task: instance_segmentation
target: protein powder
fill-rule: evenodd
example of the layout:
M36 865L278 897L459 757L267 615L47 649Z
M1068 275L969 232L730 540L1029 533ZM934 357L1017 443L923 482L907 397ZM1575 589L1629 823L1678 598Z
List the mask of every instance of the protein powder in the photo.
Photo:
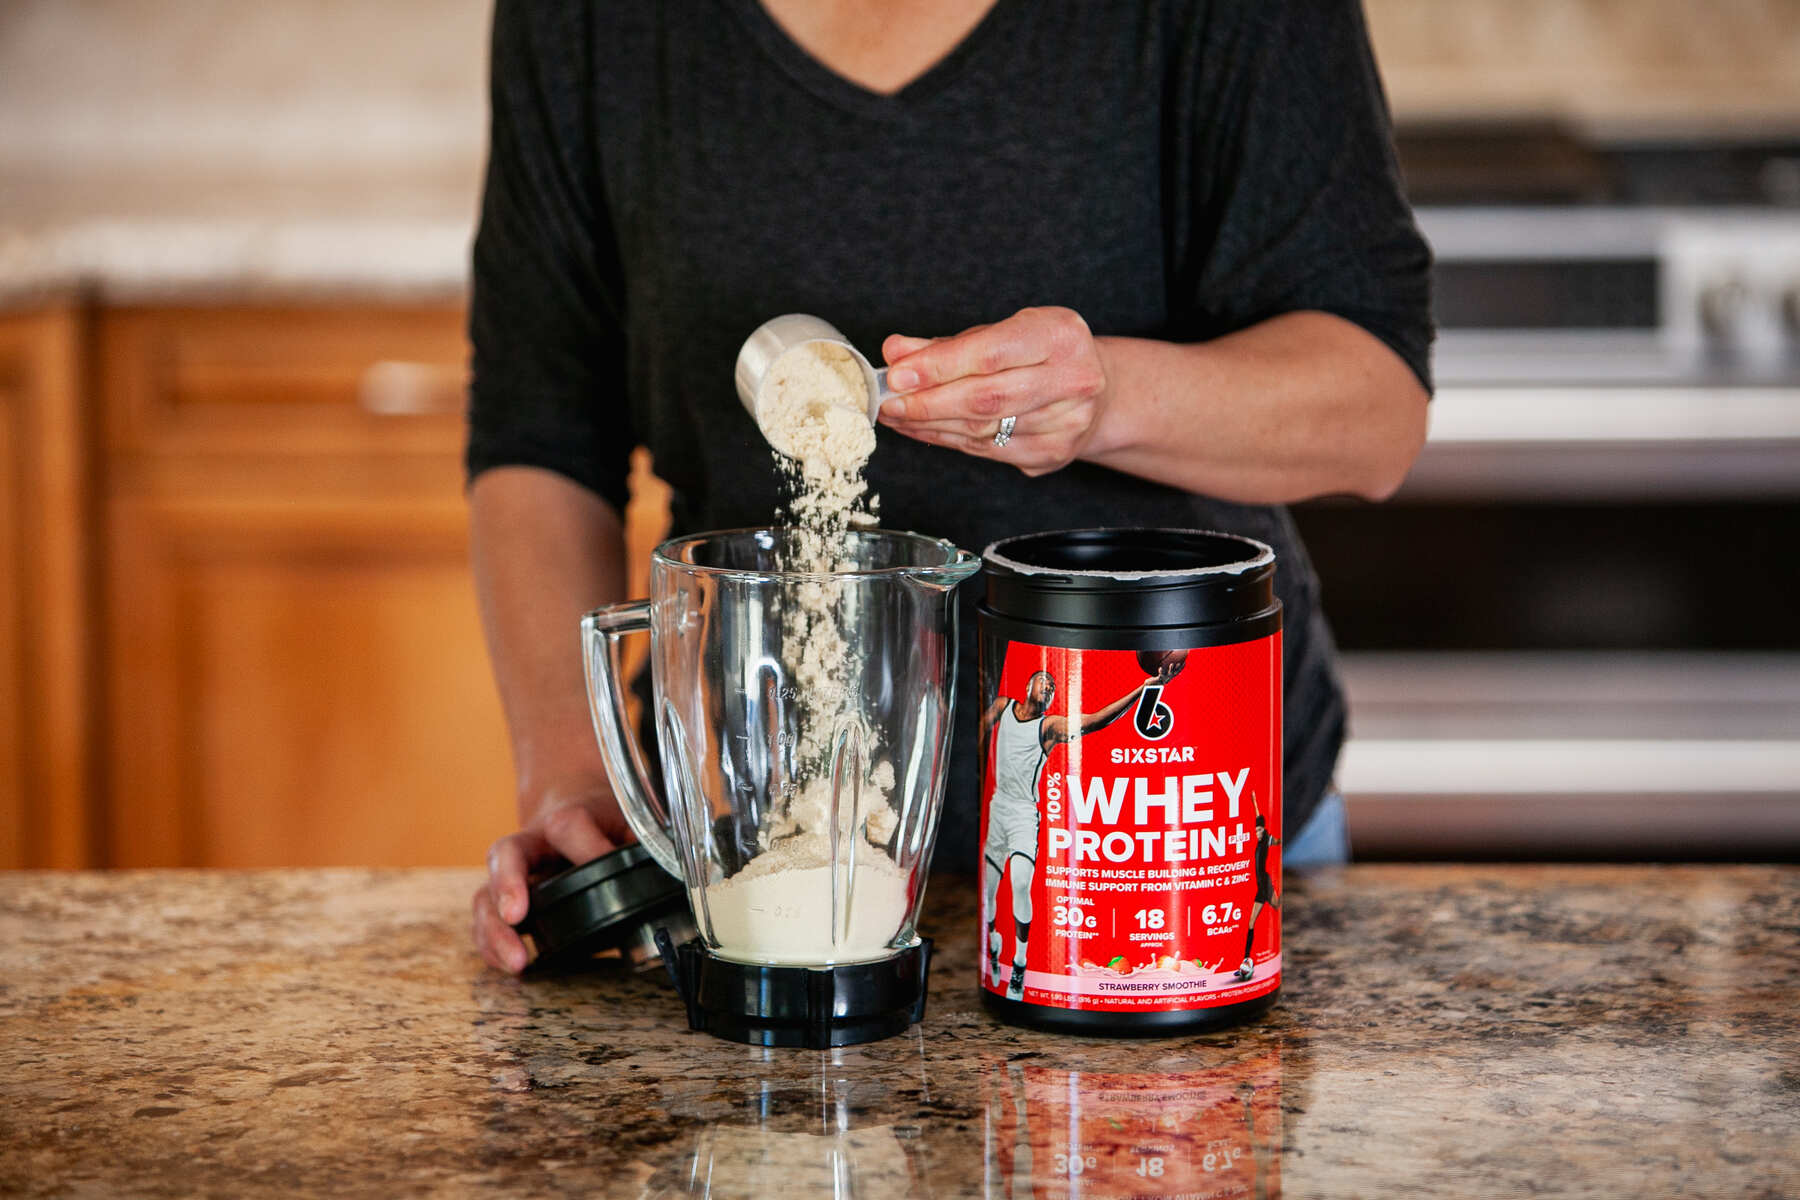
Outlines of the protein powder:
M833 574L851 567L842 561L844 536L851 525L874 526L863 470L877 439L867 416L868 392L861 366L846 345L815 339L789 349L774 361L756 396L756 415L788 486L792 536L782 568L812 577L783 593L781 655L797 693L792 701L799 711L794 788L773 799L773 812L759 831L759 853L732 877L710 885L709 907L716 954L738 962L815 965L872 960L886 956L912 909L908 879L884 849L899 820L889 801L895 785L894 768L880 753L880 731L870 728L860 787L845 789L857 799L854 808L837 803L830 742L841 697L859 694L858 658L844 630L844 607L851 599ZM835 877L831 821L843 822L838 845L859 834L867 840L862 854L853 857L854 881Z
M871 846L855 864L854 885L845 889L834 875L825 838L818 835L801 835L780 840L731 878L711 886L707 899L719 955L741 962L814 965L872 960L890 955L900 927L910 914L912 896L905 873L881 851ZM843 913L834 912L834 890L854 897Z
M980 607L982 982L984 1003L1009 1022L1088 1034L1160 1035L1225 1027L1253 1018L1273 1006L1280 987L1281 701L1281 607L1273 592L1274 556L1268 545L1231 534L1169 529L1102 529L1032 534L995 543L984 553L985 601Z

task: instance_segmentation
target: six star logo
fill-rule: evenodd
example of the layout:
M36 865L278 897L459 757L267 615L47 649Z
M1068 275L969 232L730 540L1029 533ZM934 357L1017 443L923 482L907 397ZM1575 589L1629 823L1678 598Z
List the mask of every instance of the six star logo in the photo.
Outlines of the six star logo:
M1147 740L1159 740L1169 735L1174 726L1174 714L1171 708L1160 700L1165 687L1157 684L1149 684L1144 688L1134 714L1134 725L1138 733Z

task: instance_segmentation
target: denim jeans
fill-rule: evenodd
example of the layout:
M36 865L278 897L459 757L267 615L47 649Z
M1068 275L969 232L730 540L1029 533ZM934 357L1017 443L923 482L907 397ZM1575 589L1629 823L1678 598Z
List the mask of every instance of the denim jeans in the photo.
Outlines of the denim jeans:
M1326 793L1305 824L1295 833L1284 839L1282 850L1282 869L1304 870L1319 867L1347 864L1350 860L1350 842L1348 833L1346 804L1342 794L1333 788Z

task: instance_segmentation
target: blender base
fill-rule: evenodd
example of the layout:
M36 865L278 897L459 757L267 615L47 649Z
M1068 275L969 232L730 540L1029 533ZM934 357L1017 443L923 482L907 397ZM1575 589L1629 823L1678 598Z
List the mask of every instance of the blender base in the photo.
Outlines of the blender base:
M730 1041L761 1046L823 1049L874 1041L899 1034L923 1018L932 942L924 937L914 946L878 961L819 967L745 964L717 957L697 938L672 948L663 934L665 962L685 1003L690 1027Z

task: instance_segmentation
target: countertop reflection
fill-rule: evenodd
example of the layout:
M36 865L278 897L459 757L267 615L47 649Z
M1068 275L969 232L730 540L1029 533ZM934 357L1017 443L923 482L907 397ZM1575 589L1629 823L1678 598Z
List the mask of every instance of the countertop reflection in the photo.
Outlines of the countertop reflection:
M828 1052L756 1050L688 1032L664 976L606 967L572 976L512 980L484 970L466 949L467 897L477 877L466 871L6 874L0 885L0 1193L439 1195L488 1188L523 1196L1288 1196L1381 1194L1800 1195L1800 1027L1792 1013L1800 971L1800 870L1792 867L1363 867L1288 882L1283 1002L1261 1024L1205 1038L1097 1041L1010 1029L982 1011L975 990L972 887L934 880L924 928L939 940L926 1021L900 1038Z
M790 1052L748 1052L740 1065L741 1094L728 1099L737 1109L730 1117L703 1119L675 1153L642 1160L643 1197L691 1197L970 1195L983 1196L1279 1196L1284 1058L1279 1038L1189 1056L1164 1040L1159 1058L1122 1070L1075 1067L1037 1050L967 1047L950 1062L928 1052L921 1029L905 1038L918 1072L913 1079L886 1081L900 1044L809 1054L815 1074L808 1087L792 1076ZM733 1088L730 1076L711 1079L711 1099ZM1101 1063L1107 1054L1084 1042L1087 1061Z

